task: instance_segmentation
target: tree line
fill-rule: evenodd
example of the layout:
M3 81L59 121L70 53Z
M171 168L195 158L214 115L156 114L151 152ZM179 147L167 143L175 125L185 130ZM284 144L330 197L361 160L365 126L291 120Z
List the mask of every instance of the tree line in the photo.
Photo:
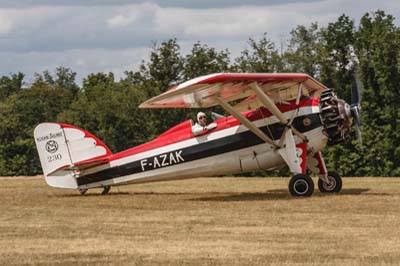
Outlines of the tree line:
M149 141L175 124L195 116L197 110L183 109L151 110L137 108L140 103L163 92L172 86L195 77L218 72L303 72L312 76L327 86L333 88L339 97L349 102L355 74L359 73L363 85L362 118L363 148L354 139L344 145L333 146L323 150L329 170L333 169L346 176L400 176L400 110L397 105L399 100L400 70L400 28L395 25L393 16L379 10L363 16L356 25L350 17L343 15L325 27L320 27L317 22L305 26L301 24L292 30L284 50L268 38L267 33L258 39L249 39L247 47L236 58L232 58L229 50L218 50L200 42L195 43L189 53L182 54L178 40L170 39L152 46L149 60L142 62L138 71L125 71L123 77L117 81L112 73L93 73L84 78L82 86L77 85L75 72L67 67L59 67L53 72L36 73L32 84L24 83L24 73L14 73L0 77L0 175L33 175L42 173L33 137L33 129L38 123L46 121L58 121L82 127L100 138L115 152Z

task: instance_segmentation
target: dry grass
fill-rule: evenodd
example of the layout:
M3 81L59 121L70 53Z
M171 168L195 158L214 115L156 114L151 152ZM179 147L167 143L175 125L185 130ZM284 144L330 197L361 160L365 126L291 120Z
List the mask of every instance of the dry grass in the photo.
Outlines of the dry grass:
M0 246L0 265L307 265L400 265L400 179L382 178L345 178L343 192L338 195L323 195L316 191L313 197L305 199L291 198L287 191L288 179L278 178L271 179L251 178L209 178L112 188L108 196L99 196L100 190L89 191L88 196L80 197L76 191L61 190L48 187L41 178L1 178L0 183L1 187Z

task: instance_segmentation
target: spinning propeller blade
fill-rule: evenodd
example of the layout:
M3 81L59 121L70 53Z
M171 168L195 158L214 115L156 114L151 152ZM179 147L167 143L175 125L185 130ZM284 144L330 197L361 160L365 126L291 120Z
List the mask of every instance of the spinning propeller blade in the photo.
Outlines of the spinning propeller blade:
M361 101L362 95L361 93L363 85L362 84L359 73L359 66L357 65L355 69L354 77L355 81L355 86L352 87L351 94L351 113L353 118L355 122L356 136L359 141L362 148L362 143L361 128L360 130L361 124Z

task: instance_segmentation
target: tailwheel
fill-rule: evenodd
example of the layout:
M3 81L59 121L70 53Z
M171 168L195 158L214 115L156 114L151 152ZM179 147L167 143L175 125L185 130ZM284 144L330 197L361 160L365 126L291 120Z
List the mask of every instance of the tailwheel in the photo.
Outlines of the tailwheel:
M102 193L100 194L104 195L108 194L109 190L110 190L111 186L104 186L103 189Z
M87 189L78 189L78 190L81 196L82 194L82 196L85 195L85 193L89 190Z
M314 183L312 179L309 176L301 174L298 174L293 176L290 180L289 185L289 190L292 196L298 196L307 197L312 195L314 190Z
M340 175L335 172L328 172L327 178L329 182L330 183L327 183L320 179L318 181L318 187L321 193L337 193L341 191L342 187L342 179Z

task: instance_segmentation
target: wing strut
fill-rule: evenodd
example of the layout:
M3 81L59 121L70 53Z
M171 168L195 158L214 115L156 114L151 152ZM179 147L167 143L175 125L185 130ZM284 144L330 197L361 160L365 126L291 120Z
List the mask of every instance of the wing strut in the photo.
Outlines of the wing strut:
M286 125L292 129L293 133L297 135L298 137L304 141L307 141L306 137L295 128L291 127L291 122L292 124L293 120L289 121L282 113L278 108L270 97L260 88L256 82L254 82L250 84L251 89L253 90L262 104L274 115L280 120L280 122Z
M263 132L250 121L246 118L240 113L238 112L224 100L223 99L219 97L215 97L215 100L229 113L244 125L251 131L261 139L266 142L272 145L276 148L279 148L279 146Z
M285 124L289 123L287 119L277 107L274 103L272 99L270 99L258 85L256 82L254 82L250 84L251 89L254 91L258 98L265 107L274 115L281 121L281 123Z

